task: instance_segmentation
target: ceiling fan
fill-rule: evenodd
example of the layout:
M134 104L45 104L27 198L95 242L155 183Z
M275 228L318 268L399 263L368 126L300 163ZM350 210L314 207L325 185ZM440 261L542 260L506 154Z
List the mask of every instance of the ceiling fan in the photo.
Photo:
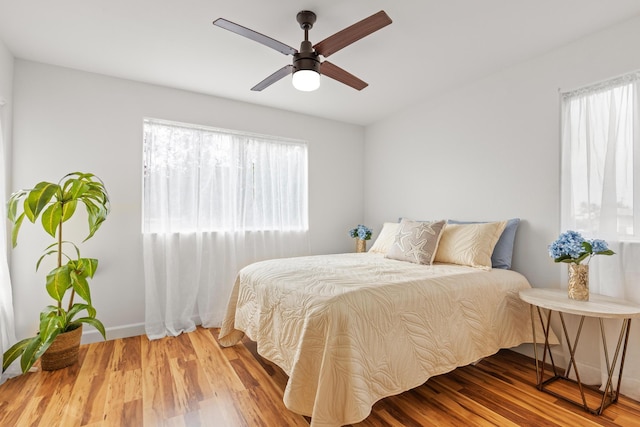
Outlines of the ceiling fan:
M304 38L299 51L274 39L222 18L216 19L213 24L255 41L278 51L286 55L293 55L293 63L285 66L275 72L253 87L251 91L260 91L264 89L288 75L293 73L292 80L293 84L298 90L307 91L313 91L319 87L321 74L331 78L358 90L364 89L368 84L345 70L321 58L325 58L351 44L392 23L392 21L385 12L381 11L362 20L332 35L320 42L312 46L308 38L308 33L316 20L316 14L311 11L303 10L298 13L296 18L304 32Z

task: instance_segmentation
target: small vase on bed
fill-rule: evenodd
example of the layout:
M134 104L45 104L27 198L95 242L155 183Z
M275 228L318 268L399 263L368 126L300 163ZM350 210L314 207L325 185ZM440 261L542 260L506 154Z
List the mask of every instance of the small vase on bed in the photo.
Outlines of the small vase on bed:
M613 251L609 249L607 243L603 240L596 239L590 240L585 240L579 232L569 230L563 233L548 247L549 253L556 263L563 262L569 264L568 294L569 299L584 301L589 301L589 268L588 264L592 257L596 255L614 255ZM584 264L581 263L586 260Z
M371 239L372 234L372 230L365 226L361 224L354 228L349 231L349 237L355 238L356 242L356 253L361 253L366 252L366 241Z

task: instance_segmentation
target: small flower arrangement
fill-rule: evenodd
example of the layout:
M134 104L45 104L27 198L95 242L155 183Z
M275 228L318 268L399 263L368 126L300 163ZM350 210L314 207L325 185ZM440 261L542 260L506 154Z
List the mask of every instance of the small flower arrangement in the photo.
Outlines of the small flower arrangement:
M370 240L372 235L372 230L369 228L363 225L359 224L356 228L351 229L349 232L350 237L355 238L357 238L361 240Z
M587 240L578 232L570 230L561 234L548 248L549 252L549 256L553 258L556 263L559 262L580 264L583 260L587 260L586 265L590 260L592 256L599 255L612 255L616 253L609 249L607 243L603 240L597 239Z

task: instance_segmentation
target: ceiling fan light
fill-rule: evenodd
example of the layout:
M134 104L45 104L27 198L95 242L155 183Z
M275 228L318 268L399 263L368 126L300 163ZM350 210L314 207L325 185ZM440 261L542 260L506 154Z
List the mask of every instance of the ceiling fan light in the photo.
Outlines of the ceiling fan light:
M305 69L294 72L292 78L292 83L294 87L298 90L303 91L313 91L318 89L320 85L320 74L313 70L303 70Z

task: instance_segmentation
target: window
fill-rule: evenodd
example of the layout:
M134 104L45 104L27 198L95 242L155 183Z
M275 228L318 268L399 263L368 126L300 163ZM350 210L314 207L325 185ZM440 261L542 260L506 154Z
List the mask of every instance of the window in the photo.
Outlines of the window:
M265 259L308 255L307 145L303 142L151 119L143 121L143 256L145 280L145 330L151 339L193 330L199 321L205 327L219 326L223 320L228 298L239 270L254 262Z
M144 210L143 233L166 233L204 231L302 231L308 229L307 144L302 142L150 119L144 119Z
M640 256L640 153L638 86L640 75L640 71L571 92L561 94L562 118L561 217L563 230L570 229L584 232L585 237L604 239L615 253L613 257L596 257L589 262L589 289L591 293L626 299L640 304L638 260ZM602 384L606 383L609 367L609 359L601 356L615 347L615 342L609 341L596 349L589 363L590 370L600 362ZM637 385L640 380L640 369L630 372L632 387L621 385L620 393L637 393ZM611 329L619 326L614 319L606 319L599 328ZM585 325L585 333L589 336L598 336L597 325ZM627 356L636 359L640 356L630 348ZM638 341L637 331L632 330L629 339Z
M562 210L563 222L566 227L604 238L620 240L640 240L640 139L638 135L638 83L640 71L604 83L562 94Z

